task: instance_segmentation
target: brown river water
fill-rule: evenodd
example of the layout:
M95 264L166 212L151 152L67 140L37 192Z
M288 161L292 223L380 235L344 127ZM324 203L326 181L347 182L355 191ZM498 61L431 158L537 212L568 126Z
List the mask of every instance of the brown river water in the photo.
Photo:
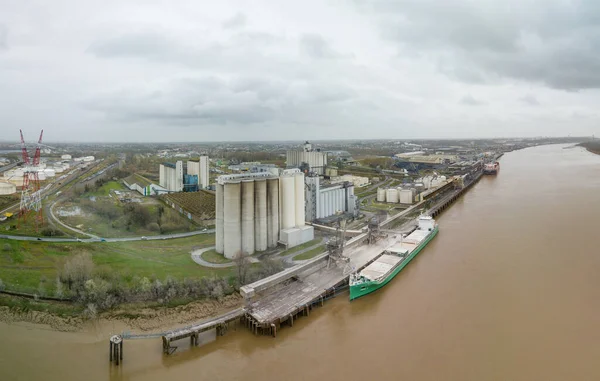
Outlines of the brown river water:
M439 218L440 233L419 256L382 290L350 303L345 296L338 297L295 322L293 328L281 328L277 338L254 336L242 327L204 346L190 349L186 339L174 355L162 356L160 339L125 341L124 362L119 368L108 363L108 335L124 328L117 326L90 327L86 333L63 333L25 324L0 324L0 380L305 380L600 380L600 162L600 157L580 148L564 149L558 144L527 149L506 154L501 160L501 171L497 177L485 177Z

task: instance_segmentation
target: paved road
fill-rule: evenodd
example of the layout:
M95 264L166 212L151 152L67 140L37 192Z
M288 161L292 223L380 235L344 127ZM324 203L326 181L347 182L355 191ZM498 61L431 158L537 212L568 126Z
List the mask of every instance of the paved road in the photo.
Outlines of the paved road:
M215 245L210 247L204 248L192 251L191 256L192 260L198 264L205 267L216 268L226 268L235 266L235 262L221 263L212 263L207 261L203 259L201 255L205 252L211 250L215 248ZM323 244L325 241L324 237L320 242L298 251L292 253L285 256L279 257L285 262L292 264L297 264L302 263L306 260L298 261L293 261L292 258L316 248ZM255 257L249 257L251 263L258 263L261 261ZM270 258L276 258L279 254L276 253L268 256ZM327 251L324 248L323 252Z
M201 234L211 234L216 231L213 229L202 231L197 231L157 236L112 238L88 238L84 239L68 238L52 238L29 236L0 235L0 238L25 241L62 242L119 242L134 241L149 240L147 241L156 240L160 240L181 238L193 236Z
M218 263L212 263L204 260L201 256L204 252L211 250L215 248L215 245L210 247L204 248L192 251L191 256L192 260L198 264L205 267L216 268L226 268L235 266L235 262L222 263L216 264ZM253 257L249 257L250 263L256 263L261 262L257 258Z

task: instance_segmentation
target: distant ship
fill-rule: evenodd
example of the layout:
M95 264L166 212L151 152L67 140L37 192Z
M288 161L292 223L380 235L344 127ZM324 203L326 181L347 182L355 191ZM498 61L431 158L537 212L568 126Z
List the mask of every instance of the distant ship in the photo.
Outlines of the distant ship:
M358 273L351 274L349 281L350 295L350 301L375 291L384 286L398 274L429 242L438 232L438 226L433 218L429 216L420 216L418 222L418 228L413 232L399 242L383 251L380 256Z
M489 163L485 164L484 168L483 173L487 175L495 175L499 172L500 166L499 162L495 162L493 163Z

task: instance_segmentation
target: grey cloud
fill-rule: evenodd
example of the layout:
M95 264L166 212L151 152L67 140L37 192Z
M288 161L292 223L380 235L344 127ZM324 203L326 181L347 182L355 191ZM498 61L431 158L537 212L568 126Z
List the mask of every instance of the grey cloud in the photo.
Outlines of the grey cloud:
M4 50L8 50L8 29L5 25L1 24L0 25L0 51Z
M466 96L462 97L459 103L464 104L462 105L475 106L483 105L486 103L485 102L475 99L473 96L469 95L464 95Z
M532 95L527 95L525 96L520 98L519 100L524 103L532 106L536 106L540 105L539 101Z
M163 35L155 32L139 32L137 33L127 34L97 41L91 44L87 50L87 52L103 58L128 57L145 57L145 58L162 60L179 53L178 45Z
M223 28L228 29L230 29L242 27L246 24L247 20L245 15L243 13L239 12L233 16L222 23Z
M340 53L336 52L322 36L314 34L306 34L301 37L300 42L300 46L302 51L310 57L317 59L331 59L344 57Z
M397 3L381 0L356 0L358 7L375 16L382 34L387 40L395 42L400 48L426 52L444 58L449 61L441 71L460 81L470 82L496 76L526 81L543 83L552 88L571 90L591 88L600 88L600 48L600 2L593 0L566 2L558 0L549 0L539 7L537 2L483 0L475 2L468 0L449 0L445 1L423 0L409 0ZM466 73L464 67L470 68Z
M362 102L353 90L343 86L329 83L308 83L301 81L290 83L281 80L255 77L241 77L230 80L216 77L174 79L165 86L160 85L161 91L134 89L110 93L103 96L93 98L84 103L85 107L101 112L111 119L123 121L153 121L170 122L176 124L191 124L199 122L208 122L216 124L226 124L233 123L242 124L265 123L285 120L296 123L303 123L312 118L305 114L308 109L325 110L334 118L340 109L338 105L348 102ZM313 114L316 120L322 117Z

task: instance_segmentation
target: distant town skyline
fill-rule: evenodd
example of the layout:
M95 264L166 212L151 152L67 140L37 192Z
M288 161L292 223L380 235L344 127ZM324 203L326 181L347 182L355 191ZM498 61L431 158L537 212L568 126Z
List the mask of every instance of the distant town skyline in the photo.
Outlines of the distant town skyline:
M286 1L199 1L155 2L127 1L80 2L74 0L42 1L4 2L0 18L0 142L18 142L18 129L23 129L27 142L34 142L43 128L45 142L184 142L334 140L341 139L465 139L552 136L598 136L600 93L600 28L595 21L600 17L600 7L596 1L528 1L410 0L398 2L378 0Z

